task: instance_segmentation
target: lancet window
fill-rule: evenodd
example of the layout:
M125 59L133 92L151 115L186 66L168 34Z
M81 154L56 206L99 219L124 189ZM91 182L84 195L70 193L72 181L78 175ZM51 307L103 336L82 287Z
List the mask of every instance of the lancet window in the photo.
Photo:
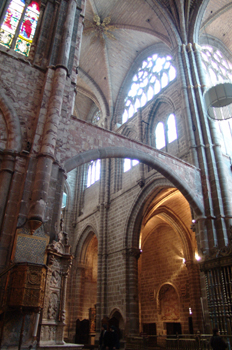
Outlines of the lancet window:
M131 87L126 98L124 102L124 111L122 117L122 123L124 123L136 113L138 109L144 106L157 94L173 80L175 79L176 75L176 70L172 63L172 57L168 55L166 56L159 56L158 54L154 54L154 55L147 57L147 59L143 61L137 72L132 79Z
M11 0L5 14L0 30L0 44L13 49L21 54L25 56L29 56L30 49L33 39L39 16L40 10L39 5L37 1L25 0Z
M126 172L130 170L131 168L139 163L139 161L134 159L133 160L131 159L125 158L124 160L123 167L123 171Z
M177 132L176 123L176 119L174 114L170 114L167 119L167 121L165 125L163 122L159 122L156 127L155 130L155 145L157 149L160 149L165 147L167 143L170 143L177 139Z
M100 165L101 167L100 159L99 159L95 161L91 161L88 166L87 177L87 187L89 187L93 184L100 179Z

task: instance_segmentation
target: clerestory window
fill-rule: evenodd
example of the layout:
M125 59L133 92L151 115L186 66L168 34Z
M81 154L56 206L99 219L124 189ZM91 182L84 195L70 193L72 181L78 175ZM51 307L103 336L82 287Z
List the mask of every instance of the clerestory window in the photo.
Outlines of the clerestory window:
M126 172L130 170L131 168L139 163L139 161L134 159L133 160L131 159L125 158L124 160L123 167L123 171Z
M11 48L25 56L29 56L30 49L33 39L39 16L40 10L38 1L22 0L11 0L11 1L6 11L0 30L0 44L8 48Z
M156 127L155 132L155 144L157 149L160 149L165 147L166 145L167 144L172 142L177 139L177 135L176 120L175 116L173 113L168 116L166 124L162 123L164 122L159 122Z
M219 83L227 82L231 82L232 80L232 66L231 62L229 62L219 50L208 45L203 45L201 48L202 65L204 70L205 70L206 76L206 81L208 86L213 86Z
M124 102L124 111L122 117L122 123L125 123L130 118L137 112L138 108L141 108L173 80L175 79L176 75L176 70L172 63L172 57L168 55L166 56L159 56L158 54L154 54L154 55L147 57L147 59L142 62L142 64L137 71L132 80L131 87L126 98Z
M157 149L161 149L161 148L165 147L166 144L165 137L164 124L161 122L160 121L157 125L156 129L155 130L155 139L156 147Z
M101 162L100 164L100 159L99 159L95 161L91 161L88 166L87 177L87 187L89 187L93 184L100 179L100 168Z

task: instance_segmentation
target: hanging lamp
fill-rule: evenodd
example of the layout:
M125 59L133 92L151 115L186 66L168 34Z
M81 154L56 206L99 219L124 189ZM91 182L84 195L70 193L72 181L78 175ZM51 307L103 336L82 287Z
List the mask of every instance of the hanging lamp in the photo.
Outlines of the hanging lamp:
M216 120L221 120L228 119L232 118L232 113L231 115L226 117L226 119L220 112L219 116L218 114L213 112L213 108L219 108L227 106L231 104L232 102L232 84L230 83L220 83L208 89L204 95L204 98L207 110L207 113L210 118Z

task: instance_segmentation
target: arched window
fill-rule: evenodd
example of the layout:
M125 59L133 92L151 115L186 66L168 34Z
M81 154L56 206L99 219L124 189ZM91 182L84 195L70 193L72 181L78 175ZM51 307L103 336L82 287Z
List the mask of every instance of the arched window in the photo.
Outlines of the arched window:
M23 55L28 56L35 32L39 16L40 11L38 2L36 1L15 0L11 0L6 12L0 31L0 44L13 49Z
M170 114L167 121L167 131L168 139L168 143L170 143L177 139L177 136L176 123L174 114Z
M62 200L62 208L63 210L66 206L67 200L67 195L64 191L63 193Z
M206 82L209 87L213 86L220 83L232 81L232 63L223 55L221 51L216 48L212 47L208 45L203 45L201 48L202 65L205 72ZM222 152L232 156L232 119L228 119L232 117L232 105L228 105L228 106L220 108L213 108L213 112L218 120L215 121L220 140Z
M125 123L130 118L137 112L138 108L145 106L148 101L149 101L173 80L175 79L176 75L176 70L172 64L172 57L168 55L166 56L159 56L158 54L154 54L154 55L147 57L147 59L143 61L137 72L133 77L130 90L124 102L124 111L122 117L122 123Z
M168 116L165 123L161 122L158 123L155 130L155 145L157 149L159 149L163 148L168 144L176 140L177 139L177 135L176 120L175 116L173 113L169 115Z
M159 122L155 130L155 141L156 147L157 149L161 149L161 148L165 147L166 143L165 141L165 137L164 124L161 122Z
M88 166L87 179L87 187L89 187L93 184L100 179L100 159L99 159L95 161L91 161Z
M126 158L124 160L123 167L123 171L126 172L130 170L131 168L139 163L139 161L134 159L133 160Z

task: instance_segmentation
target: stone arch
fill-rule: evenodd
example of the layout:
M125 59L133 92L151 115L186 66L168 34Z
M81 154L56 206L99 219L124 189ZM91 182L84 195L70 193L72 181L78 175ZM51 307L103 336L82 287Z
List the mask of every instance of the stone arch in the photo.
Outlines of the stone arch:
M22 148L22 139L20 123L19 119L15 110L13 106L13 102L11 100L5 93L3 89L0 89L0 109L2 112L6 125L8 135L7 140L7 149L13 151L19 152Z
M199 2L199 4L196 0L194 4L195 8L192 13L191 16L191 25L189 25L189 31L188 38L188 42L193 43L198 43L200 28L202 24L202 21L204 14L209 2L209 0L204 0L206 1Z
M168 286L169 286L174 289L175 292L177 296L178 302L179 312L180 310L180 297L178 291L176 287L173 283L169 282L164 282L166 283L161 284L158 289L155 297L157 306L158 313L161 314L162 310L161 309L160 296L161 298L161 290ZM179 314L179 316L178 319L180 316Z
M84 263L86 260L86 254L90 243L94 236L96 236L97 238L96 230L93 229L93 227L88 225L83 231L76 246L75 253L75 258L78 258L78 261L82 263Z
M164 188L173 187L173 184L166 179L160 178L161 179L156 179L146 186L144 188L142 192L138 196L135 200L128 215L124 232L125 232L125 249L135 248L139 248L139 242L140 230L142 219L142 215L149 206L157 192L157 194L161 187ZM154 215L158 214L164 218L173 228L177 232L181 239L184 245L185 249L186 256L192 258L192 246L190 242L190 237L187 228L183 225L178 224L176 217L170 209L160 207L162 208L155 211Z
M110 158L125 158L136 159L145 164L152 167L158 171L166 178L172 182L175 187L177 187L184 196L188 201L195 212L196 216L200 216L204 213L203 202L201 202L201 190L200 188L193 190L189 184L189 181L183 179L175 170L179 162L182 163L181 161L174 157L167 155L169 158L174 160L174 165L172 169L166 162L166 165L164 161L165 153L155 150L154 151L160 154L160 159L156 158L147 153L137 150L130 149L126 147L107 147L99 149L90 150L77 155L71 159L67 160L64 166L67 172L78 166L91 161L92 160ZM200 178L198 179L196 178L197 174L197 169L189 164L183 162L182 167L186 169L186 175L186 177L191 176L187 174L187 166L196 169L194 182L195 184L199 182L200 185ZM184 164L186 164L186 168L185 168Z
M224 56L230 61L231 61L231 54L230 50L226 47L224 43L222 42L217 38L210 35L208 35L202 34L199 40L199 45L208 45L213 47L216 48L221 51Z
M150 8L154 11L163 24L167 31L171 46L175 48L178 44L180 45L183 41L181 37L177 27L171 17L168 8L168 6L163 6L161 5L162 1L156 1L152 4L149 4Z
M109 114L109 107L105 97L103 93L99 87L93 79L85 72L79 67L79 74L80 78L84 80L88 85L94 93L96 97L99 104L99 108L102 112L103 113L103 117L107 117ZM87 96L92 99L91 96L92 95ZM95 103L97 102L95 101L94 101Z
M119 308L115 308L110 312L109 317L109 325L111 326L112 324L115 325L113 320L115 319L118 324L116 325L118 328L119 338L123 338L124 337L125 323L125 317L123 317L123 314Z
M171 226L176 233L180 238L182 242L183 246L184 256L186 261L188 260L192 260L193 258L193 251L192 247L191 238L187 229L187 228L180 218L177 218L177 217L172 210L165 207L160 206L153 214L152 216L157 216L159 217ZM145 243L148 238L147 236L143 244L145 244Z
M122 134L123 135L130 138L130 139L134 140L138 139L138 133L135 127L133 125L133 127L126 125L125 126L123 129Z

